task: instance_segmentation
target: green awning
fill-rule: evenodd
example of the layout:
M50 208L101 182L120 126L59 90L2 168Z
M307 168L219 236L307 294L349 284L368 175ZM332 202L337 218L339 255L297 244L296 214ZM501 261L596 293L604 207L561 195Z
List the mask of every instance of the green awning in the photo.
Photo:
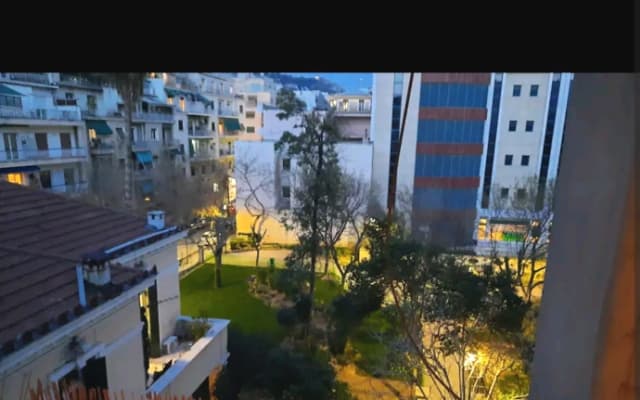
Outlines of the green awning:
M86 121L87 129L94 129L97 135L110 135L113 133L111 129L106 122L107 121L101 120L88 120Z
M148 164L152 163L152 153L149 151L138 151L140 152L136 152L136 157L138 161L142 164Z
M14 90L7 86L0 84L0 94L5 95L19 96L23 96L22 94Z
M227 131L237 131L241 130L241 127L238 119L236 118L219 118L223 124L224 126L224 130Z

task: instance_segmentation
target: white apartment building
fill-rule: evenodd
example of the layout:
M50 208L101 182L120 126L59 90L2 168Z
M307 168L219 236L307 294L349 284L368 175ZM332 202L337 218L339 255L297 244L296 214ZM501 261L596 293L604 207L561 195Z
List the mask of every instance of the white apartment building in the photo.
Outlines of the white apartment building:
M24 185L36 187L55 192L72 194L85 191L88 172L88 157L86 133L78 104L61 93L57 84L58 76L52 73L0 73L0 179Z
M209 383L227 360L227 320L204 319L199 322L180 314L180 297L176 243L187 233L164 223L164 214L159 211L150 212L146 219L88 205L45 192L0 181L0 218L6 223L0 224L0 275L0 314L0 398L27 400L30 387L36 389L39 381L45 385L52 382L106 389L112 393L174 395L179 396L209 396ZM197 323L206 324L202 337L192 337L192 329Z
M553 179L557 173L571 74L509 74L415 73L406 118L403 141L399 156L397 190L390 194L390 155L398 150L398 141L407 98L410 73L375 73L373 86L371 132L374 143L373 180L381 190L380 203L385 208L390 197L394 198L398 211L406 215L413 234L417 237L457 246L474 246L474 240L478 240L477 249L482 247L482 234L478 237L478 224L484 229L491 215L489 197L496 186L509 196L517 193L516 184L534 176L547 182Z
M351 94L335 94L328 97L329 104L335 111L336 122L339 130L345 140L361 140L370 141L371 117L371 95Z

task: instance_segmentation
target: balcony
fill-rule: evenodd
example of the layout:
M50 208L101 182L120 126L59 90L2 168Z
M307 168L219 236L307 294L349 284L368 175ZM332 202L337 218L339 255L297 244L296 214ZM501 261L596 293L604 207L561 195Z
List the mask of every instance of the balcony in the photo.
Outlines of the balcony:
M219 116L230 117L236 117L240 114L236 111L228 108L219 108L218 110L218 114Z
M141 151L149 151L158 147L159 147L161 142L157 141L134 141L132 144L132 151L136 152Z
M7 119L17 119L40 120L69 121L81 121L81 115L80 110L65 110L46 108L42 108L34 110L23 110L19 108L9 107L0 107L0 118Z
M65 99L59 98L61 99L55 99L54 102L56 106L77 106L77 100L75 99Z
M220 151L219 153L221 157L226 156L232 156L234 155L234 151L233 150L225 149L220 149Z
M189 136L198 137L203 137L209 139L213 138L214 136L214 132L206 128L189 128L188 133Z
M335 112L337 116L366 116L371 114L371 108L369 105L363 106L351 105L347 107L338 107Z
M191 396L198 387L215 369L224 365L228 357L227 346L227 334L228 320L214 319L194 320L189 317L182 316L176 321L175 334L166 339L163 348L165 355L149 359L149 372L156 377L146 393L163 396Z
M195 151L192 155L191 153L190 159L196 161L204 161L211 160L215 159L215 153L212 151Z
M108 155L113 154L115 150L115 146L113 144L109 143L104 143L96 141L92 141L90 144L90 151L92 155Z
M102 86L98 82L82 77L61 73L59 85L64 86L74 87L93 90L102 91Z
M43 188L43 190L54 193L62 193L71 195L75 194L79 194L86 193L88 188L88 182L81 182L79 183L71 183L60 185L53 186L50 188Z
M82 148L68 148L64 149L49 149L45 150L27 149L22 149L13 151L9 150L0 151L0 163L14 163L24 161L35 161L58 160L72 158L84 158L87 154L86 149Z
M162 141L162 145L169 148L179 148L181 144L182 143L178 140L174 139L165 139Z
M7 75L10 80L24 82L40 84L49 85L53 85L50 81L47 73L8 73Z
M162 113L144 112L134 112L133 115L133 120L136 121L154 122L163 123L173 123L173 114Z

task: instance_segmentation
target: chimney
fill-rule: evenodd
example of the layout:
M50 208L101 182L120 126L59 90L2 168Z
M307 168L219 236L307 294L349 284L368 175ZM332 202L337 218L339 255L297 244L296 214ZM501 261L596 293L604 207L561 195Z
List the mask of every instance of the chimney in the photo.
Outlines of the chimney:
M148 225L153 227L158 230L163 229L165 225L165 216L163 211L158 210L156 211L149 211L147 214L147 223Z
M107 263L96 263L92 262L90 263L85 263L83 266L83 271L84 279L88 282L94 285L98 286L102 286L111 283L110 265Z
M76 274L78 286L79 303L82 307L86 307L87 303L86 298L86 294L84 280L84 273L83 266L81 265L77 265L76 268Z

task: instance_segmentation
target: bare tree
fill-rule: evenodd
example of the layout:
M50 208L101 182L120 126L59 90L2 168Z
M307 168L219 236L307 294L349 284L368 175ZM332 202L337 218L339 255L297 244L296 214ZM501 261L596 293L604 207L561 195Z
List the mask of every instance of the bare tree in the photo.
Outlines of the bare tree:
M243 201L244 208L251 217L250 232L249 236L251 245L256 250L256 267L258 267L261 247L267 231L264 225L271 215L272 211L265 200L273 195L273 170L267 163L259 163L257 157L249 159L240 157L236 163L235 173L238 178L239 184L238 199Z
M207 235L203 235L203 239L205 243L211 250L214 255L215 261L215 288L221 288L222 286L221 268L222 262L222 256L223 250L227 241L233 233L233 223L229 217L216 217L214 221L214 232L215 236Z
M502 268L510 268L514 271L516 278L516 283L525 301L530 303L537 288L542 286L550 238L550 233L553 217L552 207L555 182L550 180L545 186L540 187L537 175L520 181L514 188L510 196L503 196L502 188L494 187L492 192L491 217L488 223L488 230L485 234L489 239L491 258ZM515 257L515 266L510 265L509 257Z

